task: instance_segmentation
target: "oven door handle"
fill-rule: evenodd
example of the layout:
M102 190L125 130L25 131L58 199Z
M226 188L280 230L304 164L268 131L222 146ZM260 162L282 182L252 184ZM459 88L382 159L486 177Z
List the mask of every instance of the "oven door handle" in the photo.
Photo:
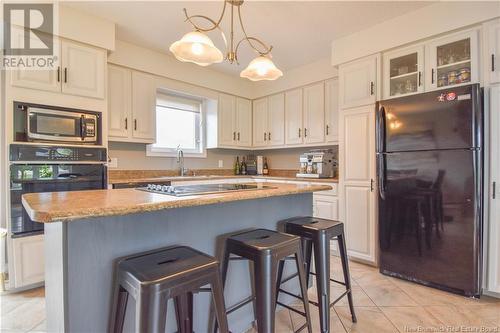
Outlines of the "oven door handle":
M58 174L57 178L78 178L83 176L83 174L79 173L65 173L63 174Z

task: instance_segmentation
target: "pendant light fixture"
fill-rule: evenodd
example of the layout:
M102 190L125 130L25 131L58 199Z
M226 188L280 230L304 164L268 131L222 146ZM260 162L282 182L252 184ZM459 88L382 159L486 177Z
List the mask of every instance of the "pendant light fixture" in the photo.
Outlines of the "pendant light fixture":
M241 77L249 79L253 81L268 80L276 80L284 74L274 64L271 59L271 54L272 46L268 46L256 37L248 36L244 27L241 15L241 6L244 0L224 0L223 10L217 22L208 17L203 15L195 15L189 16L185 7L184 12L186 19L193 27L195 31L186 34L179 40L173 43L169 49L179 61L190 62L203 66L207 66L214 63L219 63L225 60L231 63L238 63L238 50L241 43L245 41L258 55L240 74ZM226 52L225 57L206 34L206 33L217 29L220 31L226 47ZM225 14L227 5L230 5L230 39L228 43L224 33L220 27L220 24ZM240 27L244 37L235 44L234 36L235 10L237 10L237 14ZM194 23L192 19L203 19L208 21L212 25L207 28L203 28Z

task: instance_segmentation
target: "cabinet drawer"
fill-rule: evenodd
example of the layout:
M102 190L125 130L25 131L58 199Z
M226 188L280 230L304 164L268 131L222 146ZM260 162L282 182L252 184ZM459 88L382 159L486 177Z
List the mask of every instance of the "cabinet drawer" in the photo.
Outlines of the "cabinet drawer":
M309 184L316 185L327 185L332 187L332 189L330 190L315 192L316 193L319 195L337 196L338 190L338 184L336 183L316 183L312 182Z
M334 220L338 220L339 216L338 211L338 199L334 197L326 195L322 195L314 194L313 199L313 213L314 217L327 219Z

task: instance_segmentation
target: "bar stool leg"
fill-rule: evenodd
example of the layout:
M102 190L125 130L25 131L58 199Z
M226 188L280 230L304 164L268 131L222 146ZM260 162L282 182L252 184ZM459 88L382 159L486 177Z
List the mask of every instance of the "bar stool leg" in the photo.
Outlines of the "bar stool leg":
M308 286L306 282L306 273L304 267L304 263L301 251L295 253L295 259L298 272L299 279L301 291L304 310L306 317L306 322L309 333L312 333L312 325L310 313L309 302L307 294L308 290Z
M227 319L226 312L224 296L222 282L220 276L217 271L217 274L215 274L211 284L212 294L215 310L216 320L218 324L216 327L218 326L221 333L227 333L229 332Z
M176 316L178 327L178 331L181 333L192 333L193 329L192 324L193 326L193 294L190 292L188 292L175 297L174 300L176 312Z
M119 333L123 332L123 327L125 316L128 300L129 295L127 291L116 282L113 294L114 294L113 298L113 302L114 302L110 317L110 323L109 332L114 333Z
M318 299L318 303L320 318L320 324L321 332L329 332L330 310L329 312L330 298L330 246L328 237L324 234L320 234L314 242L314 253L316 276L316 283Z
M166 327L167 305L167 298L164 294L154 295L154 303L152 313L150 319L150 325L152 328L152 332L164 333Z
M303 258L304 260L306 279L306 285L309 286L310 273L311 269L312 245L313 247L312 240L308 239L304 237L301 237L301 245L302 251L304 254Z
M226 281L230 255L230 249L227 248L227 245L224 249L223 256L222 260L220 261L221 269L220 267L221 272L222 294L222 296L224 300L224 296L223 292L225 285ZM213 328L212 333L217 333L217 332L219 325L219 320L214 320L213 323ZM217 316L217 311L216 314Z
M276 271L278 263L269 256L261 256L256 261L254 266L255 276L255 282L257 310L256 316L257 318L257 327L259 333L274 333L275 323L274 318L275 320L276 284L277 273Z
M281 287L281 282L284 269L285 262L284 258L283 260L279 260L278 266L278 270L276 284L276 289L275 306L276 308L277 304L279 295L279 291Z
M337 237L342 265L345 285L347 290L349 290L347 295L348 299L349 306L352 318L352 322L356 324L357 320L355 313L353 302L352 291L348 261L348 260L345 242L344 235L343 233L337 236Z

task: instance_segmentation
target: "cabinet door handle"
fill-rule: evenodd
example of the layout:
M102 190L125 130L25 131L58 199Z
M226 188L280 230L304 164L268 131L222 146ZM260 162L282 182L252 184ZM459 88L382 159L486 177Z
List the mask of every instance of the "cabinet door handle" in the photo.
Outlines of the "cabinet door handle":
M61 77L60 76L61 72L60 74L60 66L58 66L57 71L57 82L60 82Z
M237 135L237 140L240 141L240 132L238 132Z
M326 135L329 135L329 125L326 125Z
M125 128L127 131L128 127L128 119L126 116L125 121Z
M264 141L267 141L267 134L268 133L264 132Z
M418 73L418 84L419 88L421 86L421 82L422 74L420 70Z
M370 83L370 95L374 95L374 83L372 80Z
M304 136L306 139L307 135L307 128L304 128Z
M431 84L434 84L434 75L435 71L434 68L432 68L431 73Z
M374 190L374 181L372 178L370 181L370 191L373 192Z
M299 128L298 131L298 137L301 138L301 128Z
M233 141L236 141L236 132L233 132Z
M493 54L491 54L491 71L494 72L495 70L495 55Z
M270 142L271 138L271 132L268 132L268 139Z
M65 66L64 71L64 83L67 83L68 74L67 73L67 69Z
M496 182L493 182L492 185L492 198L495 199L496 197Z
M134 119L134 130L137 130L137 119Z

